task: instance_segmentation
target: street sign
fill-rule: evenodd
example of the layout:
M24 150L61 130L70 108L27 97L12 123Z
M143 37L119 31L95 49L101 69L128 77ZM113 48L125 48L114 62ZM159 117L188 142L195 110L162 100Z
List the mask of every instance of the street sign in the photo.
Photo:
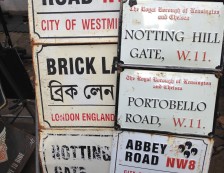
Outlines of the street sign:
M153 71L145 70L125 69L120 74L119 94L117 106L117 123L123 129L131 129L152 131L162 131L183 134L207 135L213 131L213 123L215 110L215 106L218 84L218 78L213 74L203 74L189 73L175 72Z
M164 173L207 173L208 171L210 160L213 143L214 143L212 139L206 138L200 138L188 137L176 136L160 135L143 133L129 132L119 132L116 134L114 134L111 165L110 173Z
M179 1L154 1L140 0L136 1L132 0L128 0L123 3L121 40L120 45L120 60L126 65L139 65L143 66L147 65L158 66L168 66L209 69L214 69L218 66L220 66L223 37L224 23L224 8L222 2L203 2L185 1L180 3Z
M30 32L33 43L40 43L44 44L49 43L79 43L110 42L117 42L118 33L119 19L120 4L119 0L83 0L79 1L67 0L60 1L46 0L28 0L29 8L28 7L29 16Z
M36 77L36 91L37 103L40 125L46 128L67 127L113 127L114 123L115 102L116 90L116 71L113 65L116 59L116 52L117 44L98 44L96 45L62 45L34 46L33 52L34 62L34 66Z
M98 130L92 130L80 129L78 130L52 130L54 131L46 130L40 132L40 155L43 171L43 173L79 173L105 173L109 172L111 159L112 136L113 130L104 129Z

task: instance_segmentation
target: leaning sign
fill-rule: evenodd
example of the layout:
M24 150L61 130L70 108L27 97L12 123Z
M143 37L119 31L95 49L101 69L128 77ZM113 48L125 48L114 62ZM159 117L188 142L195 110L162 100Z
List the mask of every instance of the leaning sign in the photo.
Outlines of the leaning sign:
M113 127L114 121L116 86L116 70L114 66L111 65L115 64L117 44L98 44L96 45L52 45L40 46L36 45L33 50L34 64L36 75L36 90L37 102L40 125L46 128L67 127Z
M212 139L201 138L176 136L156 135L149 134L145 133L127 132L119 132L116 134L114 134L111 169L110 173L159 173L204 173L208 172L209 165L210 159L213 143L214 143Z
M119 0L75 0L61 0L63 1L55 0L29 0L29 15L30 32L33 43L40 43L44 44L49 43L77 43L86 42L90 43L99 42L117 42L119 19L119 14L120 4Z
M108 173L110 168L111 158L112 136L113 130L102 129L100 130L92 130L81 129L77 130L45 130L40 133L40 148L39 152L42 164L43 173L91 173Z
M214 119L216 98L218 85L218 78L213 74L198 74L194 73L172 72L156 71L144 70L124 69L124 71L120 73L119 96L118 97L117 122L121 129L150 130L161 131L165 131L182 134L186 134L209 135L213 130L213 123Z
M158 66L169 66L198 68L207 69L214 69L220 66L223 37L224 23L223 3L219 2L198 2L190 1L192 2L164 1L150 1L142 0L134 1L130 0L123 3L121 40L120 49L120 60L126 65L138 65L143 66L147 65Z

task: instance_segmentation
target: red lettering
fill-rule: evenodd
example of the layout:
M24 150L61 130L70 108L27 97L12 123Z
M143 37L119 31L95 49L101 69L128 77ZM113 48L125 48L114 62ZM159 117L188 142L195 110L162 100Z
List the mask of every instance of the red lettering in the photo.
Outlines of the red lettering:
M192 160L188 161L190 160L185 159L173 158L168 158L170 157L167 158L166 167L168 167L182 169L186 169L188 164L188 169L192 170L196 168L195 167L196 161Z
M97 18L95 19L82 19L82 24L83 30L92 30L109 29L118 29L119 23L118 25L119 19L117 18Z
M76 25L76 19L73 19L69 20L71 19L67 19L65 23L66 23L65 26L66 26L66 30L74 30Z
M186 119L184 118L182 119L182 123L179 117L177 121L176 122L176 118L174 118L173 117L175 128L178 124L181 128Z
M177 159L177 168L181 169L179 168L184 169L185 169L188 162L188 160L182 159Z
M41 23L41 27L43 31L48 30L48 31L53 30L58 30L59 28L59 26L60 20L42 20Z
M192 159L189 163L188 169L189 167L190 170L194 170L195 168L195 163L197 163L193 160Z
M57 114L51 114L52 121L79 121L80 119L79 113L75 113L74 115L74 113L70 113L69 115L69 113L61 114L55 113Z
M189 50L187 53L187 55L185 51L184 52L183 50L181 54L179 50L177 51L178 55L178 59L181 60L183 58L185 60L186 60L190 52Z
M166 167L172 167L173 168L175 164L175 158L168 158L170 157L167 158Z

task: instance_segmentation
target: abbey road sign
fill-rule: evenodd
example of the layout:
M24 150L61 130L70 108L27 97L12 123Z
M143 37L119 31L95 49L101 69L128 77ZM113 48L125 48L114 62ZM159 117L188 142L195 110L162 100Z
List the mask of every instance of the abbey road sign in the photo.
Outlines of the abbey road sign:
M88 42L86 43L95 42L117 42L118 32L119 18L120 4L119 0L76 0L78 1L70 0L65 0L61 1L55 0L29 0L29 16L30 32L33 43L40 43L44 44L49 43L75 43Z
M110 173L159 173L207 173L208 171L212 149L214 141L212 139L204 138L200 138L176 136L172 136L152 134L132 132L117 132L117 134L114 134L113 144L111 165L111 169Z
M200 74L190 73L174 72L154 71L144 70L124 69L124 71L120 73L120 78L117 111L117 122L121 129L127 129L151 131L163 131L182 134L187 134L204 135L206 136L213 131L213 124L215 111L215 107L218 83L218 78L213 74Z
M67 127L113 127L114 123L115 104L116 94L116 70L113 65L115 63L116 57L117 44L98 44L96 45L50 45L46 46L36 45L33 50L34 66L36 77L36 89L37 105L40 125L46 128Z
M66 173L87 173L91 172L98 173L108 173L110 168L111 158L112 138L113 130L103 129L99 130L87 129L80 129L78 130L43 130L40 134L40 146L39 153L42 166L43 173L57 173L61 172Z
M124 64L135 65L169 66L214 69L220 65L222 44L223 40L224 20L224 8L222 2L199 2L189 1L191 2L183 1L185 2L166 1L128 0L123 3L122 17L122 25L120 49L120 60L124 62Z

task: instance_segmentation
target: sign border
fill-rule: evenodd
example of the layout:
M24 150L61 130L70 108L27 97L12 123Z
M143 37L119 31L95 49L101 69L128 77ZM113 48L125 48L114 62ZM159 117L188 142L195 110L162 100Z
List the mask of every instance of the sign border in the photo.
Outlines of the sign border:
M117 160L118 150L121 148L119 147L118 146L120 138L120 135L125 131L120 131L116 133L116 140L114 140L114 139L112 140L116 142L116 147L115 160L112 160L111 165L111 167L114 166L114 170L113 168L114 172L112 173L116 173L117 165ZM187 139L191 139L203 141L203 142L206 146L206 150L205 155L203 160L203 164L202 171L203 173L205 162L205 158L207 154L208 146L209 145L205 143L202 137L202 139L195 139L194 137L186 136L177 136L171 135L173 136L168 136L171 137L182 138ZM167 136L164 134L163 134L154 133L152 134L149 135ZM173 173L171 172L163 171L161 170L157 170L162 172ZM205 139L210 139L211 142L212 138L207 138ZM113 147L112 149L112 153L114 151ZM114 142L113 141L113 146L114 146ZM211 158L210 156L210 158L209 161ZM143 134L145 134L144 132ZM115 138L115 136L113 137ZM115 165L112 165L113 164Z
M42 150L43 156L43 161L45 161L41 163L45 163L43 164L45 165L41 164L42 165L42 169L44 169L44 166L46 171L48 173L47 165L46 160L44 146L44 141L50 136L84 136L88 137L91 136L102 137L100 136L107 137L113 137L113 134L109 135L103 135L97 134L99 135L93 134L66 134L66 132L63 133L63 131L61 134L59 130L57 135L55 132L55 134L51 132L52 133L46 133L46 137L44 137L41 146L42 144L43 152ZM39 154L40 157L40 150L38 154ZM41 140L41 135L39 137ZM76 129L79 130L81 129ZM44 134L43 132L42 134Z
M109 43L105 44L101 43L97 43L93 44L94 43L90 44L72 44L66 45L68 44L53 44L41 45L40 44L41 48L39 51L35 52L33 52L35 56L34 57L37 64L37 73L35 70L35 75L39 75L36 78L37 81L38 79L39 87L35 87L37 91L38 90L40 98L41 113L38 108L38 103L37 105L37 109L39 121L39 125L41 125L40 123L40 119L42 119L41 122L44 123L44 122L48 124L49 128L57 129L58 128L64 128L68 129L75 128L73 129L84 128L96 128L94 129L101 128L105 128L110 129L115 127L113 126L52 126L45 118L44 113L43 102L42 95L43 97L41 86L41 80L40 71L39 58L41 58L37 55L43 50L44 47L55 46L71 46L88 45L117 45L117 43ZM115 100L115 104L113 105L115 108L116 111L116 98ZM45 130L46 129L48 128L43 124L42 124ZM116 115L115 114L114 120L116 119ZM43 118L40 118L41 117Z
M221 77L219 74L212 72L206 74L211 74L215 75L218 79L217 91L215 101L214 114L212 115L213 117L213 126L212 130L209 134L205 135L195 134L187 133L181 134L183 133L178 133L166 131L150 130L144 129L146 130L140 129L135 129L121 128L119 124L118 123L118 107L119 102L120 82L120 74L121 74L123 70L128 69L146 70L151 71L159 71L158 69L140 68L132 67L134 68L119 68L118 72L117 73L117 87L116 91L115 117L115 124L114 126L116 130L120 130L138 132L144 132L144 133L148 132L157 133L168 134L177 135L188 136L190 135L194 137L209 137L214 135L215 129L216 120L218 116L218 101L220 96L218 95L221 86L221 82L220 77ZM182 72L196 74L205 74L203 73L193 73L193 71L176 71L173 69L167 69L163 71L166 72L175 72L180 73Z
M119 68L147 68L161 70L171 69L176 70L181 72L182 70L186 72L187 71L201 72L208 73L216 72L221 73L224 69L223 62L224 64L223 52L224 54L224 38L223 41L222 46L220 54L220 62L218 66L213 69L214 68L207 68L185 67L171 66L167 66L149 65L144 65L130 64L126 64L122 61L121 60L121 49L122 33L123 15L123 4L126 3L127 3L132 0L123 0L121 1L120 10L119 23L118 42L118 60L118 64L117 64ZM222 2L224 7L224 2L217 0L219 1L205 1L210 3L215 3ZM188 0L187 2L194 2L196 1L192 0ZM201 0L197 1L196 2L206 2L204 1L199 1ZM178 0L174 0L176 1Z
M35 27L35 23L34 6L34 0L31 0L32 5L31 9L32 7L32 19L33 17L32 23L33 34L36 34L39 38L40 39L59 39L57 42L61 42L60 39L65 39L72 38L70 39L75 38L85 38L83 39L92 38L117 38L118 36L89 36L79 36L60 37L54 36L56 37L41 37L39 33L37 31L36 33ZM86 11L80 12L82 11L76 11L64 12L65 13L90 13L95 12L99 13L106 12L118 12L119 14L120 10L109 10L107 11ZM41 13L43 12L38 12L35 14L55 14L57 13L62 14L63 12L47 12ZM36 43L44 44L43 43L41 40L36 40ZM32 34L31 32L31 36L32 38ZM75 41L74 39L74 43L76 43ZM88 42L88 41L89 40L85 41ZM98 42L101 43L101 42L102 41Z

